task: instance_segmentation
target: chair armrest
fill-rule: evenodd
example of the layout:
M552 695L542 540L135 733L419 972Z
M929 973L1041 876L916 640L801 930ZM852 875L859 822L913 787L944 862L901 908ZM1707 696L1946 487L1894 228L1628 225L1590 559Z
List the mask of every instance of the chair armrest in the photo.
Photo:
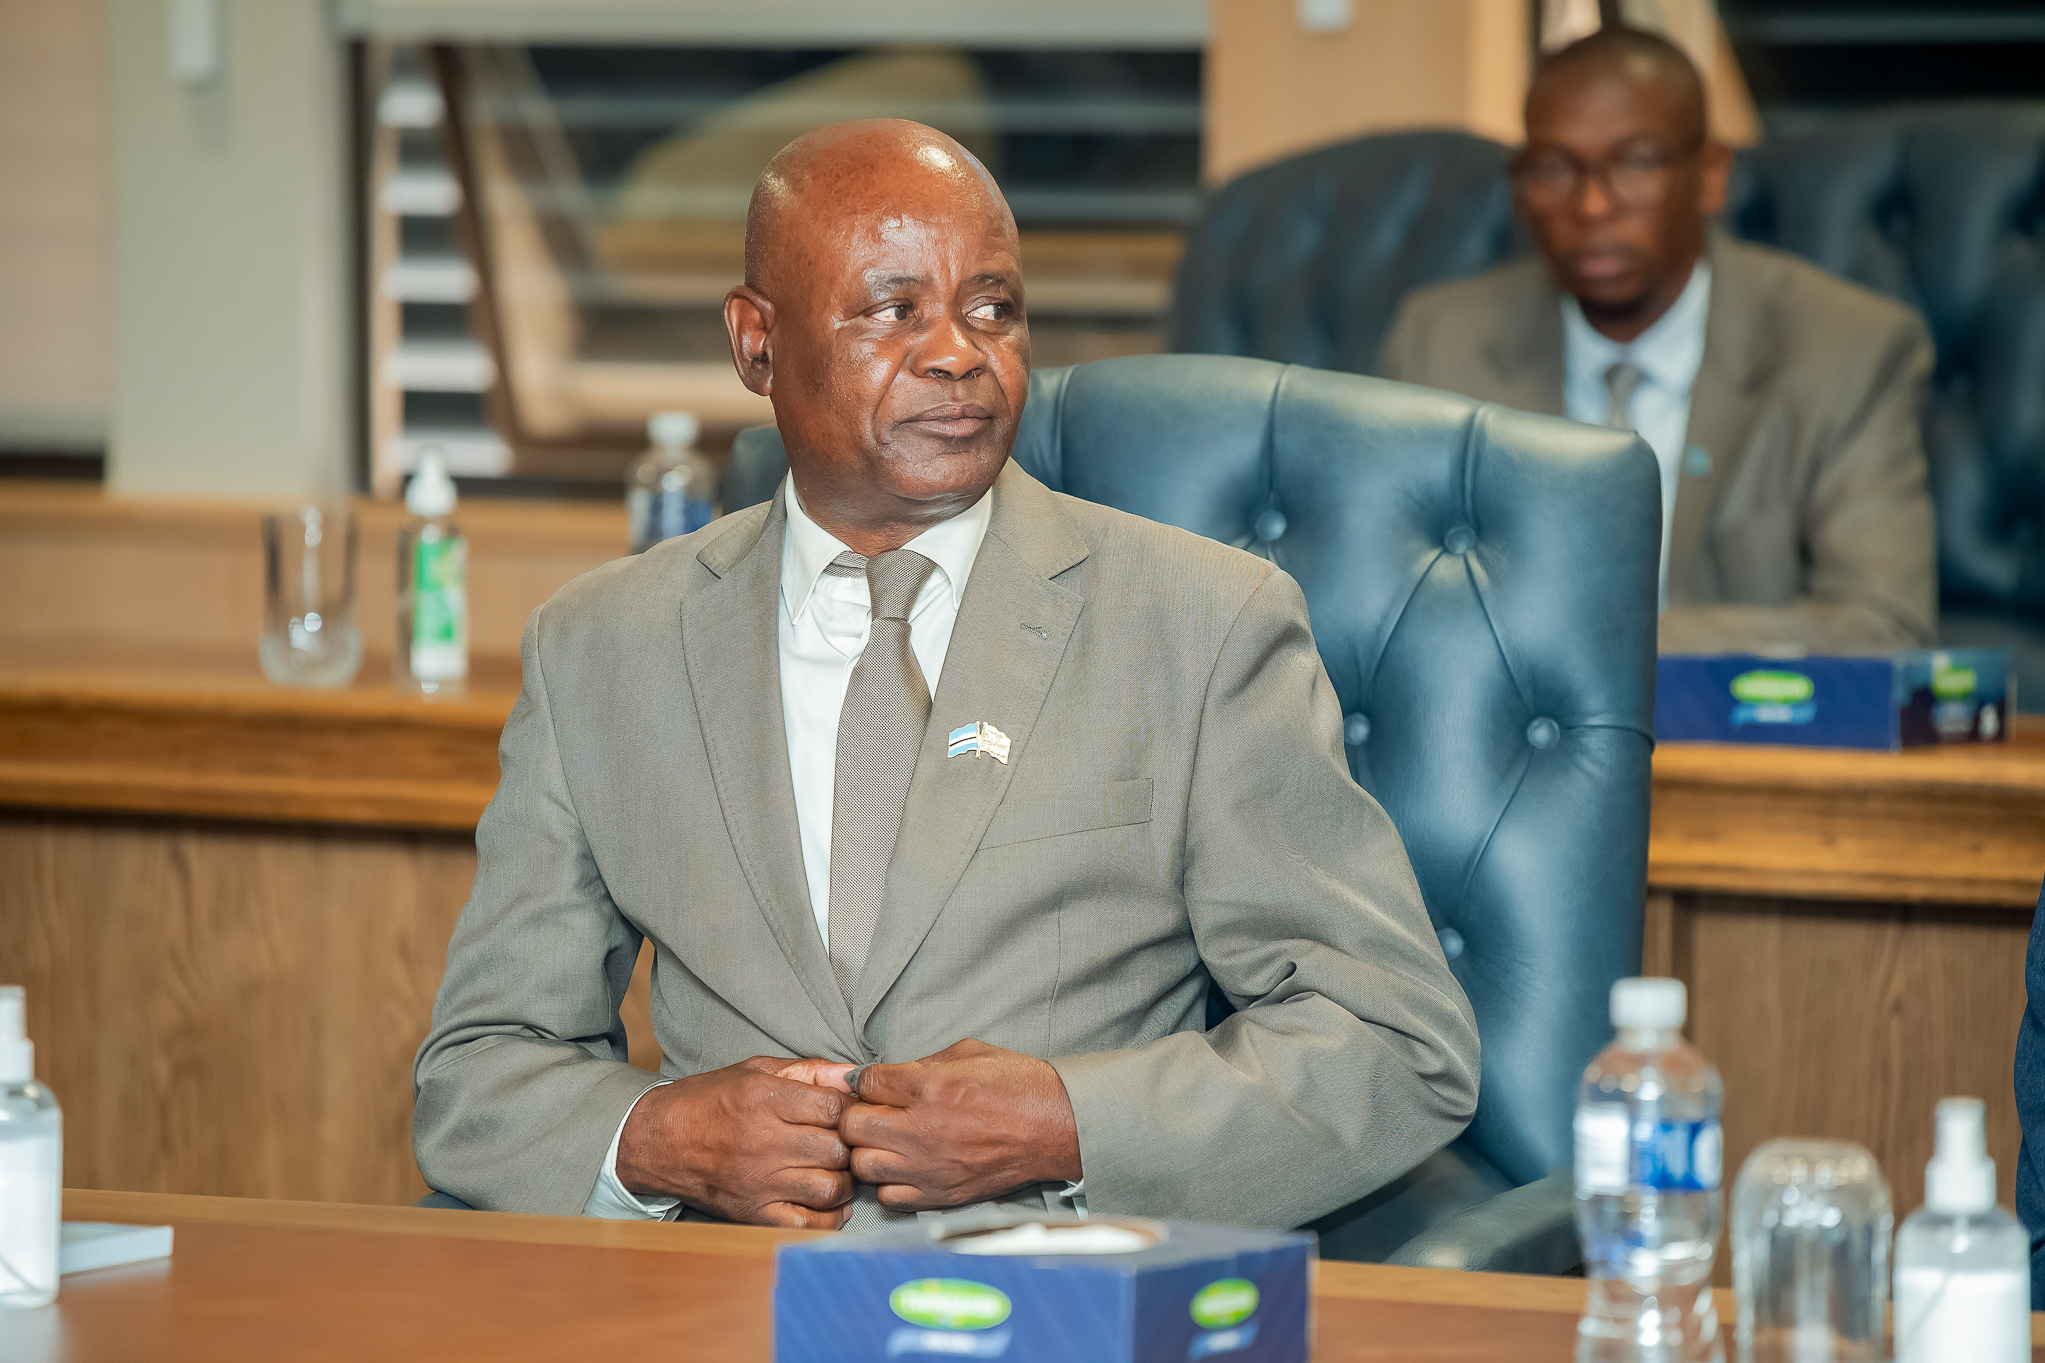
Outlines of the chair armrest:
M1505 1191L1434 1226L1400 1247L1387 1261L1396 1264L1475 1271L1563 1275L1581 1267L1582 1254L1574 1222L1573 1174L1565 1170L1525 1186Z

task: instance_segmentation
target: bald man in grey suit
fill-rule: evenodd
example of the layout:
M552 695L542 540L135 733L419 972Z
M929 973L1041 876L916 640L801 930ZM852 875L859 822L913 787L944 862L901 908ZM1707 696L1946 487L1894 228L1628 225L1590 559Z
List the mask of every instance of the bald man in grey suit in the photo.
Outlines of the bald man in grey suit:
M416 1070L415 1150L431 1184L479 1206L533 1212L702 1217L827 1228L986 1202L1292 1227L1363 1197L1453 1139L1473 1112L1479 1061L1470 1007L1444 962L1396 831L1346 770L1336 706L1295 583L1269 563L1191 535L1050 492L1007 460L1027 384L1028 341L1014 223L983 168L948 137L884 120L829 128L791 145L763 178L748 225L747 282L726 305L740 376L774 401L792 472L774 499L575 581L533 616L524 640L524 691L502 738L502 783L479 828L480 868ZM653 948L652 1013L663 1073L628 1066L618 1007L643 941ZM1217 987L1241 1010L1210 1032L1205 1003Z

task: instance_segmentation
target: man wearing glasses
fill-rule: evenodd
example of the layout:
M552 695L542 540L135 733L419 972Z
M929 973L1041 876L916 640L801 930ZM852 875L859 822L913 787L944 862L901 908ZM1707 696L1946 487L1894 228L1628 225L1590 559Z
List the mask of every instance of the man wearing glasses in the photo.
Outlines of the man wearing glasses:
M1515 407L1636 430L1658 456L1663 481L1662 649L1695 653L1795 646L1815 652L1882 652L1932 643L1937 622L1934 541L1920 426L1934 355L1916 313L1779 252L1736 241L1709 225L1726 201L1731 155L1708 138L1704 89L1696 69L1676 47L1652 34L1608 28L1550 57L1537 72L1526 103L1527 143L1512 164L1515 205L1541 256L1414 294L1406 302L1381 355L1381 374Z

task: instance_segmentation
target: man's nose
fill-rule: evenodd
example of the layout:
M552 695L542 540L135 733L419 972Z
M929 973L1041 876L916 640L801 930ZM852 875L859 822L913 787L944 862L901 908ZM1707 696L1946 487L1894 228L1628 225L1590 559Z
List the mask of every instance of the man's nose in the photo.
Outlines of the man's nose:
M911 360L912 371L919 375L955 382L976 375L985 368L985 357L971 328L965 326L956 314L948 310L921 339Z
M1578 214L1587 219L1600 219L1611 215L1618 207L1605 172L1591 168L1580 176L1577 203Z

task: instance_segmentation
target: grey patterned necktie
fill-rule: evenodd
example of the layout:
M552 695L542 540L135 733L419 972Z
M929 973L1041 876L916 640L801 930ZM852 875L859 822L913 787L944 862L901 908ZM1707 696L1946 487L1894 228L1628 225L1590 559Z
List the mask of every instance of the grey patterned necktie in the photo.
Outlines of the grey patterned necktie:
M1644 370L1629 361L1620 361L1608 367L1603 376L1608 395L1608 407L1605 424L1610 427L1626 430L1635 429L1630 413L1630 400L1645 377Z
M935 563L912 550L896 550L864 560L852 553L841 554L829 571L863 566L869 589L871 622L867 642L851 673L839 722L836 750L827 919L829 956L839 987L849 1004L865 962L882 905L887 868L900 831L910 781L930 715L931 695L911 647L909 614Z

